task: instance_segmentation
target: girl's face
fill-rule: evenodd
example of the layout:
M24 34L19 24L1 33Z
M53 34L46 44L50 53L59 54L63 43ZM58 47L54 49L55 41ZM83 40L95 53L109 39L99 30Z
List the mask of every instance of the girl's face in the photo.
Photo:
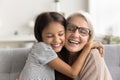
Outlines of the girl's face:
M51 45L51 46L55 51L56 52L62 51L61 50L64 45L65 39L65 31L64 26L57 22L53 22L49 23L49 25L43 30L42 35L43 42L44 42L50 45Z
M89 28L88 24L83 18L79 17L76 17L72 18L69 22L68 27L67 25L66 36L65 45L66 49L72 53L75 53L81 51L88 41L89 37L90 29L89 30L90 26Z

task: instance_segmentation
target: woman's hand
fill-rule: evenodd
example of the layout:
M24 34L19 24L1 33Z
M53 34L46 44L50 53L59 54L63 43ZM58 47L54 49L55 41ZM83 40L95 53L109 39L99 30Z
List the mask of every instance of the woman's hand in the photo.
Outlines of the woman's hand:
M92 42L91 43L91 48L97 48L99 51L102 57L104 56L104 45L99 41L94 41Z

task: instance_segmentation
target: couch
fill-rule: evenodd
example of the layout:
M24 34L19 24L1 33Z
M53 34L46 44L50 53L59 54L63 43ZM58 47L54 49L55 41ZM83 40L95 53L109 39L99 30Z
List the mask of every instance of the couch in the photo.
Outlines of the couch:
M120 80L120 43L119 45L115 44L111 44L113 45L105 45L105 61L112 76L113 80Z
M21 71L24 65L28 54L30 50L30 48L0 48L0 80L16 80L17 77L18 79L19 74ZM113 78L113 80L120 80L120 45L105 45L105 57L104 55L106 63L107 64L111 74Z
M30 50L30 48L0 48L0 80L16 80L17 77L18 79L19 74L22 69L24 65L28 54Z

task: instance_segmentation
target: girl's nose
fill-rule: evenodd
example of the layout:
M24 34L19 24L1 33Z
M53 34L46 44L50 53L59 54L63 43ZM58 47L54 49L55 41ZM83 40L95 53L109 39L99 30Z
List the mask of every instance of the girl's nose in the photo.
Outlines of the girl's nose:
M59 37L55 37L54 40L55 43L59 43L60 42L60 38Z

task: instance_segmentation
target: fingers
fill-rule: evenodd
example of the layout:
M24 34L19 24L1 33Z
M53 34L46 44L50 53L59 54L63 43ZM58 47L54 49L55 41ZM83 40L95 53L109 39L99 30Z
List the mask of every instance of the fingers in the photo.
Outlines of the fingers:
M104 49L102 48L100 48L98 49L101 55L101 57L104 57Z
M97 48L99 51L101 56L103 57L104 55L104 45L99 41L93 41L92 48Z
M100 41L96 42L98 43L98 49L102 57L104 57L104 46Z

